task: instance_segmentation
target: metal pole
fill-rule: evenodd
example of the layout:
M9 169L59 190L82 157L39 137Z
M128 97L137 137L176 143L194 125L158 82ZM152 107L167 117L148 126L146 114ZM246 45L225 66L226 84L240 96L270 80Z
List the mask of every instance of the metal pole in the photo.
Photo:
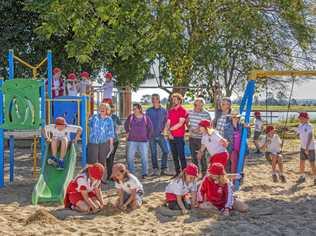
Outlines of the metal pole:
M248 134L247 129L249 128L244 127L243 129L241 143L239 157L237 168L237 173L240 174L243 172L244 162L245 155L247 146L247 138ZM250 120L250 116L252 108L253 96L255 88L255 80L250 80L249 82L248 80L249 87L247 92L248 93L244 95L247 96L247 104L245 118L245 124L249 124ZM235 184L236 190L239 190L240 184L240 180L236 180Z
M4 187L4 132L3 128L0 128L0 188ZM3 117L3 95L2 91L3 83L3 78L0 78L0 115L0 125L2 125L4 120Z
M41 129L44 129L46 125L46 102L45 87L45 83L46 82L42 81L42 84L40 88L41 100ZM45 161L45 138L43 132L41 132L41 137L40 141L41 145L41 163L44 163ZM48 106L50 106L50 103L48 103ZM43 168L42 169L43 171Z
M81 118L80 121L82 129L82 158L81 163L82 167L85 167L87 162L87 100L88 102L87 96L82 96L81 99L81 109L80 114Z
M10 175L9 179L10 183L12 183L14 179L14 136L10 136L9 139L9 149L10 151L9 156L10 168L9 173L10 171Z
M14 78L14 52L11 48L11 50L9 50L8 56L9 72L9 80L13 80Z
M52 54L51 50L48 50L47 55L47 67L48 83L48 95L49 99L52 99L52 82L53 76L52 72L53 68L52 69L53 65L53 61L52 63L53 57L52 59Z

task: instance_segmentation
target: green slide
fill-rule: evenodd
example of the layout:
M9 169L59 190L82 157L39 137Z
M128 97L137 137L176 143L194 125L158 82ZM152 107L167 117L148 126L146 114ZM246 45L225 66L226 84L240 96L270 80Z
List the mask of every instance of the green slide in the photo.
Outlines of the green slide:
M64 170L57 170L56 167L47 164L47 159L50 155L50 146L46 144L45 161L42 166L41 174L34 188L32 195L32 204L36 204L46 202L58 202L63 203L64 197L65 192L69 182L70 182L73 177L76 165L76 152L75 145L71 144L68 149L67 153L65 157L65 161Z

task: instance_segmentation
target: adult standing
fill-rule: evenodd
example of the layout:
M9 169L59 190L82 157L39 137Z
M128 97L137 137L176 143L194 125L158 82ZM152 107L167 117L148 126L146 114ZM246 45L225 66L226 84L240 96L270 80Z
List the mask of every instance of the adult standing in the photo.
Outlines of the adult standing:
M90 131L88 147L88 164L101 163L105 168L105 172L102 180L106 182L107 176L106 160L109 155L111 150L113 150L113 144L115 135L114 134L114 126L112 118L108 114L110 113L111 109L110 105L105 103L101 103L99 107L99 113L92 116L89 121L89 125Z
M119 144L119 138L118 136L119 128L122 124L121 120L120 119L114 112L115 112L115 108L114 105L111 105L111 111L109 111L108 115L112 117L114 128L114 139L113 150L112 150L110 155L108 159L107 157L106 163L107 161L107 166L108 178L109 180L112 173L112 169L114 162L115 155L117 148Z
M135 155L138 149L141 156L142 168L142 178L148 177L148 149L149 141L152 135L153 128L152 127L152 123L150 119L147 115L143 113L142 105L137 103L133 105L133 114L129 115L124 125L125 130L128 135L127 140L127 154L128 168L131 173L135 175Z
M153 171L152 176L159 176L159 170L157 154L157 146L158 144L162 152L161 166L161 170L160 175L168 175L166 171L167 171L168 147L163 133L167 120L167 111L161 106L159 94L152 94L152 104L153 106L146 111L146 115L149 117L152 122L153 128L153 134L150 140L150 145L152 164Z
M230 112L231 114L231 106L232 104L230 98L223 98L221 101L221 105L220 109L216 111L215 116L213 123L213 127L217 130L222 137L224 136L224 132L225 126L226 125L231 121Z
M201 120L207 120L211 121L210 113L206 111L203 107L205 103L204 99L202 98L196 98L194 102L194 109L189 111L188 112L188 116L187 125L189 129L189 142L191 153L193 163L199 167L201 167L201 172L203 176L206 174L207 168L207 162L206 158L205 153L201 156L200 162L199 166L199 161L197 157L197 151L200 150L201 146L202 132L201 134L199 124Z
M169 135L169 140L172 154L174 162L175 168L176 173L174 177L177 177L180 173L186 166L186 161L184 152L184 148L185 142L184 143L185 129L186 121L188 114L182 105L183 97L180 93L175 93L171 95L172 103L172 108L168 112L168 117L166 127L166 131Z

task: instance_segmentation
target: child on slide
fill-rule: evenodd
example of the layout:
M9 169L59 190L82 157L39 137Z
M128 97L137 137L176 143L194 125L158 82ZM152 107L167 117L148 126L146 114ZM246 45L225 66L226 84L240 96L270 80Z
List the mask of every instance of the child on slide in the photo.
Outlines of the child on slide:
M69 134L72 133L76 133L76 136L74 140L75 144L79 139L82 131L82 129L80 126L72 125L68 125L63 117L57 117L56 120L55 124L51 124L47 125L44 129L44 133L47 140L47 143L51 143L51 154L52 156L48 158L47 162L51 165L57 166L58 169L63 169L64 167L64 159L67 152L68 144L70 139ZM58 146L60 146L60 156L58 160L57 155Z
M100 186L102 177L104 173L104 168L101 164L97 163L92 165L89 165L80 172L79 175L74 178L69 184L67 188L64 203L65 208L70 208L77 211L82 212L91 212L95 213L104 207L104 203Z
M228 159L229 159L229 155L226 148L228 144L227 140L222 137L216 130L212 129L212 123L208 120L201 120L199 124L200 130L201 134L202 132L201 148L198 152L197 156L199 160L202 156L205 149L207 149L208 153L210 154L209 163L212 163L217 162L222 163L224 167L226 167Z
M127 170L125 165L121 163L118 163L114 165L112 169L112 173L111 177L115 183L115 187L117 190L119 196L114 206L124 211L129 207L134 210L140 207L141 207L143 199L144 192L143 187L139 180L132 174Z
M240 212L245 212L248 210L248 206L244 203L236 199L233 195L232 184L229 180L225 172L224 166L220 163L215 162L209 166L208 171L208 175L204 177L198 190L198 194L199 207L202 209L217 209L225 215L228 216L232 210L236 210Z
M188 209L197 207L197 203L196 199L197 193L197 184L196 179L198 176L198 168L195 164L191 163L186 166L186 167L177 178L173 179L167 186L165 191L166 199L167 204L169 209L174 210L181 210L182 214L186 214Z
M282 143L280 137L275 132L275 130L273 126L270 125L266 127L266 138L265 142L263 146L264 147L266 148L266 154L265 152L266 157L272 160L272 176L273 182L278 182L278 178L276 170L277 165L279 169L279 178L282 183L286 183L286 179L283 173L283 164L281 152L281 145Z
M307 112L301 112L298 117L300 124L297 129L297 133L299 134L301 144L300 157L300 176L297 182L301 183L305 182L305 160L309 160L310 165L314 179L314 185L316 185L316 177L315 156L315 145L313 127L311 123L309 123L309 116Z

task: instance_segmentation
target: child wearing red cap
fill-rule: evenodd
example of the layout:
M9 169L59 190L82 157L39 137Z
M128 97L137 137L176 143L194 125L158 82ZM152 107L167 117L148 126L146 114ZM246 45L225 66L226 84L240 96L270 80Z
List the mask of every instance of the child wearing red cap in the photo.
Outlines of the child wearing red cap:
M200 159L204 152L206 148L207 150L210 155L209 161L210 163L219 162L226 166L227 162L229 158L229 155L226 149L228 145L228 144L227 140L222 137L216 130L212 129L212 123L208 120L201 120L199 124L200 130L201 134L202 132L201 148L198 152L198 158Z
M195 164L191 163L186 166L182 172L177 178L172 180L167 186L165 191L166 197L166 201L169 209L174 210L180 210L185 215L189 209L197 207L196 195L197 191L197 184L196 179L198 176L198 168Z
M88 72L86 71L84 71L80 73L81 80L80 83L80 95L83 96L90 96L91 90L91 85L90 76Z
M262 147L266 147L266 152L265 154L267 158L272 160L272 176L273 182L277 182L278 178L276 170L276 166L278 165L279 171L279 178L281 182L285 183L286 181L285 177L283 173L283 164L281 152L281 146L282 142L279 136L275 132L275 130L273 126L270 125L266 127L266 137L265 142Z
M64 94L64 83L62 78L61 73L62 72L60 68L56 67L53 70L52 90L52 98L54 98L59 96L63 96Z
M113 77L111 72L106 72L104 75L105 79L106 79L102 87L103 91L103 102L111 105L112 103L112 95L114 84L112 77Z
M69 134L72 133L76 133L76 138L75 136L74 142L78 142L76 141L79 140L82 130L83 129L79 126L73 125L68 125L65 120L64 117L57 117L56 120L55 124L50 124L45 126L44 130L44 134L47 140L47 143L51 143L51 154L52 156L48 158L47 162L51 165L57 166L58 169L63 169L64 167L64 158L67 152L68 144L70 139ZM58 160L57 155L58 146L60 146L60 156Z
M70 73L67 78L67 92L68 96L78 96L79 88L79 84L77 82L77 77L75 73Z
M79 175L74 178L69 184L67 188L64 200L64 204L65 208L70 208L82 212L91 212L95 213L99 210L103 208L104 203L100 186L102 177L104 173L104 167L99 163L95 163L97 164L89 165L81 171Z
M113 179L115 183L115 187L117 190L119 196L114 206L124 211L130 206L133 210L140 207L142 204L144 192L143 187L139 180L138 181L137 177L130 173L129 172L124 164L120 163L118 163L113 166L112 171L111 179Z
M200 204L199 207L203 209L207 209L216 208L225 215L229 215L231 210L236 210L240 212L245 212L248 210L248 206L244 203L234 198L233 194L232 185L227 176L226 175L224 167L221 163L215 163L210 165L208 171L208 175L204 177L200 186L198 190L198 200Z
M300 157L300 176L297 183L301 183L305 182L305 160L309 160L312 172L312 174L314 177L314 185L316 185L316 178L315 157L315 145L313 127L309 122L309 116L307 112L301 112L298 117L300 124L297 129L297 133L299 134L301 144Z
M262 134L263 128L263 124L264 124L261 117L261 113L259 111L255 111L254 114L255 117L254 122L254 135L253 139L256 149L256 153L259 154L260 154L260 146L258 141L261 134Z

